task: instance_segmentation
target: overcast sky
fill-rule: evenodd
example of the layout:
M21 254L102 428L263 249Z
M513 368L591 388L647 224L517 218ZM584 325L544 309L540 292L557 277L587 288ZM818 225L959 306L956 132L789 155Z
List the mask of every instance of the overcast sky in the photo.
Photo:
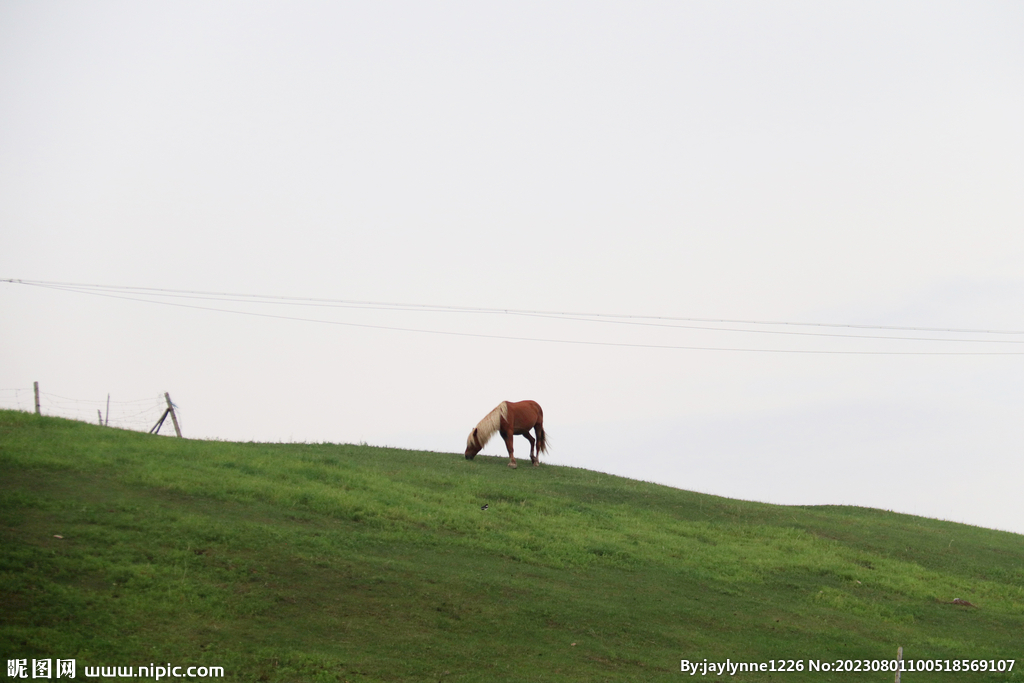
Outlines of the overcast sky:
M0 405L30 409L32 381L40 381L45 412L95 420L111 394L111 423L147 430L160 415L163 391L175 399L185 436L203 439L354 442L461 453L470 428L501 400L534 399L543 405L555 463L589 468L720 495L775 503L864 505L1024 533L1024 354L1024 319L1024 5L1018 2L808 2L66 3L1 1L0 6L0 278L112 286L101 291L0 282ZM330 300L330 306L293 301L183 298L182 291ZM617 318L468 311L478 309L633 316ZM351 301L411 304L431 307L341 306ZM851 327L760 324L769 322L837 324ZM505 453L497 439L483 453Z

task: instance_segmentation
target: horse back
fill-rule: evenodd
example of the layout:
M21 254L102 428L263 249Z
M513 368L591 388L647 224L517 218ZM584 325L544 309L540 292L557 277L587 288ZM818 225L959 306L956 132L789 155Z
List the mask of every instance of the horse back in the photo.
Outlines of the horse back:
M531 400L516 402L507 402L508 410L508 416L507 421L513 426L513 431L517 433L531 429L535 426L543 424L543 412L539 404Z

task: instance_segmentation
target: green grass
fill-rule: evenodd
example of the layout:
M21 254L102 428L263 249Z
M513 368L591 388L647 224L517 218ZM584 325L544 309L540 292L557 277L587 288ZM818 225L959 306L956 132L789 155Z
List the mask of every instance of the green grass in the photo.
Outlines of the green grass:
M82 679L82 667L162 664L224 666L229 681L678 681L681 660L739 661L892 659L900 644L909 659L1017 659L1012 673L905 673L903 681L1024 681L1024 536L869 509L845 507L787 507L736 501L565 467L507 469L506 460L337 444L248 444L179 440L0 410L0 649L7 658L75 658ZM802 673L736 674L734 681L892 681L892 673ZM977 607L948 604L955 596Z

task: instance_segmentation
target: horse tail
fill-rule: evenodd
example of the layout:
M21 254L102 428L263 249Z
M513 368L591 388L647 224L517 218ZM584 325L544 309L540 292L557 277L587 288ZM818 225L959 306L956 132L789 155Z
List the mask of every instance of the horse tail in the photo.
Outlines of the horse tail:
M540 422L535 426L535 430L537 437L537 453L546 453L547 447L546 433L542 422Z

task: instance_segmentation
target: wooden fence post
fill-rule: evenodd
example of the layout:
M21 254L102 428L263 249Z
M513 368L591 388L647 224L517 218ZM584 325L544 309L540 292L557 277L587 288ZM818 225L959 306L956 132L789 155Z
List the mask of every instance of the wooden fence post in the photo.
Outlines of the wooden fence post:
M174 410L174 406L169 396L169 392L165 392L165 396L168 408L168 412L170 413L175 430L178 437L181 438L182 436L176 416L176 414Z
M151 434L158 434L170 410L166 408L161 417L151 430L148 432Z
M35 407L35 412L37 415L41 415L40 407L40 403L39 384L36 380L34 383Z
M100 426L103 426L103 417L102 413L99 408L98 410L97 408L98 417L98 421Z
M107 401L106 406L106 417L104 422L104 426L109 426L109 418L110 398L110 394L108 393Z
M903 656L903 647L899 645L897 655L897 668L895 674L895 683L900 683L901 673L900 669L902 664Z

